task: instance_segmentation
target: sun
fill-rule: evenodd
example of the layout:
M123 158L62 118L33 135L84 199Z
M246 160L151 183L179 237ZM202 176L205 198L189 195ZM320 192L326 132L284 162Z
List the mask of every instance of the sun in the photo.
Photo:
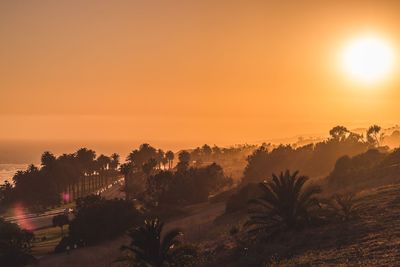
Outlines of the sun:
M353 80L367 84L373 84L383 80L388 77L393 70L394 66L394 58L395 60L394 52L389 42L377 36L368 35L357 38L349 42L343 49L341 61L344 72Z

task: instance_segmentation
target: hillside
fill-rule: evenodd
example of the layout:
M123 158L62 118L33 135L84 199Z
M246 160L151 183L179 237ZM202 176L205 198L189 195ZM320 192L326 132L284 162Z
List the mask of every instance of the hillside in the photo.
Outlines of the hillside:
M400 185L395 184L364 191L359 193L360 203L358 218L348 222L329 223L325 225L308 229L295 233L285 233L274 240L254 243L239 243L227 235L211 242L204 242L204 246L211 248L213 256L201 266L323 266L335 266L339 265L346 266L395 266L400 260ZM243 214L229 220L232 221L243 220Z

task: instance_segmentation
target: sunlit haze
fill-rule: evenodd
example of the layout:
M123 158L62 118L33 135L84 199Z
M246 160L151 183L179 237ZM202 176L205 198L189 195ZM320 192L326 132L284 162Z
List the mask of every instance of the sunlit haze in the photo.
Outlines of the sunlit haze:
M0 6L0 73L0 140L81 141L88 144L105 141L126 141L136 145L145 141L169 148L188 147L208 143L224 145L247 142L254 143L273 138L291 137L300 134L327 134L332 125L343 124L350 128L363 127L376 123L386 126L397 124L400 112L399 63L390 54L398 54L400 39L400 1L275 1L59 1L1 1ZM362 39L366 32L374 34L378 39ZM366 58L366 66L360 58L371 49L373 53ZM345 69L336 63L343 58L345 52ZM365 83L377 90L363 90Z

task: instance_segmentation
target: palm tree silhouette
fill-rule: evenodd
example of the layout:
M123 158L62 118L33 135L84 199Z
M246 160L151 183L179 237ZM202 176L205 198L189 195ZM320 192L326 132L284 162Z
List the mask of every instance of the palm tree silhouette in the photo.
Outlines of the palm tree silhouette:
M167 151L165 155L168 160L168 166L170 170L172 167L172 163L174 159L174 153L171 151Z
M143 264L146 266L152 266L156 267L169 266L168 264L175 263L178 259L176 257L177 255L184 256L193 256L195 251L188 249L180 250L180 253L177 253L180 243L177 239L177 237L183 234L178 229L174 229L168 232L162 237L162 233L164 224L157 219L145 220L144 226L139 227L128 232L131 239L130 245L121 247L122 250L126 250L132 252L135 258L129 258L134 262Z
M250 211L250 217L246 225L250 227L250 232L258 232L263 231L275 233L285 229L294 229L310 221L312 209L319 206L319 202L315 195L321 192L319 186L311 186L304 188L305 184L309 178L305 176L298 176L298 170L292 174L287 170L284 174L282 171L278 177L274 173L271 180L260 183L260 187L263 192L262 197L249 201L256 205L257 209Z
M120 173L124 175L125 191L126 195L126 199L131 199L131 180L133 173L133 164L128 162L120 165Z
M117 153L113 153L111 156L111 160L110 167L111 169L115 170L117 169L120 162L118 161L120 161L120 157Z

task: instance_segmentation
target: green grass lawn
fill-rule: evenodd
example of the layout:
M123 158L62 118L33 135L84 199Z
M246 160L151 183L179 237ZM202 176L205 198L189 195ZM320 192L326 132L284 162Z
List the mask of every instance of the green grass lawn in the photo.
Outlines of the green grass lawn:
M32 251L34 256L39 257L40 257L46 254L53 252L56 245L60 242L61 238L61 229L58 227L49 227L51 228L47 228L34 231L35 237L35 241L33 242L33 246ZM64 227L64 234L65 236L68 232L68 225L67 225L65 226Z

